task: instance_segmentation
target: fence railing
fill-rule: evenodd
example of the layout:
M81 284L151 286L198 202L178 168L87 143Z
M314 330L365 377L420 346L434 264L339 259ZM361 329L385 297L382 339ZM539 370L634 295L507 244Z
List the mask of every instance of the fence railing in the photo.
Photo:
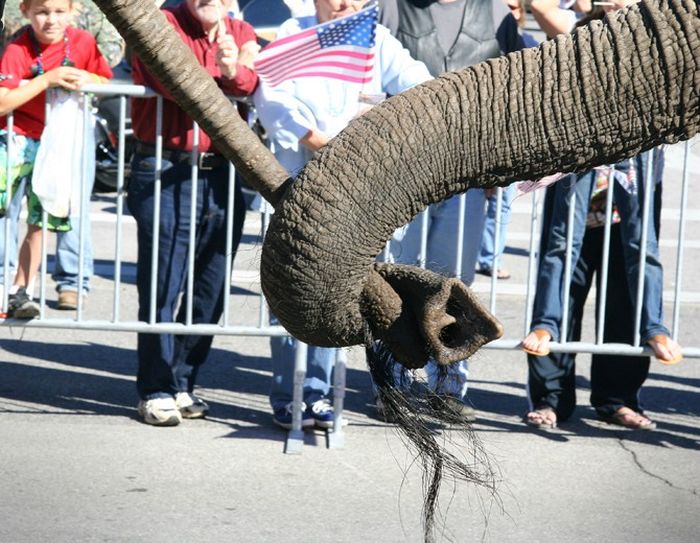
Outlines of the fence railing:
M38 289L41 310L38 318L26 321L7 319L0 321L3 325L97 331L258 336L267 337L287 335L283 327L270 325L266 303L260 290L256 258L252 259L247 270L234 270L232 259L228 259L226 273L235 284L240 273L248 286L257 285L248 296L255 300L246 307L257 307L257 311L246 311L250 321L242 324L232 322L231 311L234 301L228 288L222 318L218 324L196 324L192 322L192 292L194 280L194 231L191 232L188 266L186 319L184 323L156 322L154 296L150 301L148 321L124 315L122 297L123 290L136 287L123 282L124 254L136 236L125 237L125 225L130 219L124 209L126 165L126 142L127 100L131 98L153 98L157 99L155 203L153 239L159 239L159 198L163 143L162 132L162 98L143 86L112 84L86 86L82 99L85 106L83 130L94 130L88 106L90 95L119 97L117 188L114 196L113 231L113 279L111 289L111 307L86 317L83 298L79 295L77 309L69 318L48 310L46 293L48 285L46 227L44 233ZM485 349L517 349L524 334L528 331L534 295L539 231L539 219L542 209L540 190L518 200L517 213L528 218L515 229L512 220L508 233L509 245L515 244L527 258L523 282L507 286L494 275L487 284L481 280L473 286L485 299L492 312L498 316L505 299L509 315L515 306L522 306L522 326L507 326L506 337L486 345ZM699 302L700 296L683 289L684 269L687 258L685 238L687 232L689 188L691 180L691 143L683 144L682 172L680 180L676 235L669 244L676 250L674 266L669 267L673 290L672 335L683 343L682 331L685 325L691 330L699 323L683 322L683 307ZM633 344L610 344L602 341L603 313L600 313L594 340L552 343L551 350L557 352L629 355L652 354L650 349L640 344L638 332ZM228 226L226 243L227 255L232 253L235 169L229 164L229 199L227 205ZM269 218L267 213L253 215L248 224L254 229L253 246L261 243ZM459 277L463 234L469 229L469 219L462 211L455 250L457 264L452 272ZM83 260L86 237L85 221L80 223L79 287L81 291L84 271ZM428 220L425 212L422 221L422 242L418 265L426 266ZM5 249L3 259L3 285L11 285L13 256ZM80 215L89 217L90 182L81 187ZM613 191L609 191L603 261L608 261L611 200ZM641 270L634 319L638 327L643 289L643 274ZM683 344L684 355L687 359L700 357L700 345ZM344 373L340 372L336 394L337 407L342 407ZM10 180L13 138L7 135L8 160L4 167ZM4 227L0 232L4 237L4 248L10 247L10 220L4 219ZM156 292L157 257L154 253L151 268L151 292ZM297 356L297 382L305 365L303 346ZM571 238L568 239L565 275L571 277ZM192 163L192 175L195 180L198 172L196 143ZM4 288L2 296L3 307L7 307L9 288ZM299 422L298 427L290 434L300 446ZM13 121L11 113L8 117L8 132L12 135ZM342 433L338 422L336 440L342 443ZM607 277L603 271L602 288L604 293ZM648 217L650 206L648 200L643 203ZM503 225L496 223L496 240ZM340 353L340 364L344 368L345 354ZM498 212L500 217L501 192L499 188ZM497 270L500 263L494 262L491 269ZM195 125L195 143L199 131ZM85 149L85 155L95 150ZM649 175L645 183L653 182ZM193 191L193 210L196 196ZM8 205L12 198L10 191Z
M243 325L230 323L230 298L225 305L221 321L218 325L192 324L191 305L188 309L185 324L155 322L155 299L151 300L149 319L145 322L123 317L120 303L123 286L121 274L124 244L134 240L124 238L125 161L129 159L124 154L126 133L127 101L131 97L156 99L158 104L156 126L156 164L155 193L158 200L162 154L162 99L146 87L135 85L110 84L87 86L82 99L88 104L88 95L119 96L118 167L114 217L114 276L110 314L97 318L85 318L82 298L78 297L78 308L71 318L62 318L46 312L47 268L47 246L45 240L42 249L42 267L39 276L39 299L42 310L39 318L21 323L23 326L117 331L190 334L216 334L257 336L286 335L281 326L269 326L266 306L261 293L257 293L259 308L256 321ZM535 282L539 229L538 223L541 210L541 191L536 191L518 201L530 200L529 240L524 250L528 252L527 277L522 289L516 296L524 296L522 327L506 329L506 337L486 345L485 349L513 349L518 347L522 334L528 331ZM675 244L677 251L673 272L672 335L678 337L682 326L681 319L685 250L684 245L690 176L690 143L685 143L680 190L681 195ZM552 350L563 352L583 352L630 355L651 352L640 346L638 333L633 345L605 344L602 340L602 319L599 320L595 341L552 343ZM486 296L490 310L498 316L498 301L512 297L512 289L506 294L501 293L502 284L494 275L489 283ZM469 218L461 214L459 226L460 233L456 238L454 275L461 275L461 255L463 235L469 228ZM424 213L422 243L418 265L426 266L428 216ZM3 259L3 284L11 284L12 256L6 250ZM643 289L643 276L640 265L640 278L636 304L635 322L639 322ZM83 216L88 215L89 186L82 186L80 212ZM187 290L191 295L194 280L193 265L193 254L190 254ZM81 221L80 247L81 251L79 281L83 281L82 256L85 221ZM700 357L700 347L686 345L683 353L688 357ZM153 239L159 236L159 203L156 201ZM228 204L228 219L232 225L234 203L231 189ZM12 138L8 138L8 163L4 165L9 179ZM87 106L83 125L85 130L93 130ZM259 223L260 231L264 230L269 220L268 214L261 214ZM157 275L157 260L154 254L151 282L153 288ZM3 235L6 248L10 229L9 221L5 220ZM232 228L228 228L226 247L230 254L232 240ZM258 282L258 278L248 270L245 280L250 283ZM233 186L236 170L230 165L229 183ZM198 167L196 158L192 163L192 175L197 176ZM565 272L570 278L572 262L568 258ZM3 289L2 306L7 307L7 289ZM228 261L227 276L232 276L232 262ZM12 114L8 118L8 132L12 132ZM609 216L612 208L609 204L606 229L610 228ZM496 231L497 237L502 226L497 220ZM604 258L606 262L609 247L606 243ZM645 201L645 207L648 216L649 202ZM652 183L651 177L647 176L646 183ZM603 277L603 290L608 278ZM499 208L502 203L499 188ZM492 268L497 269L499 263L495 262ZM195 138L199 132L195 125ZM563 308L566 317L567 304ZM643 264L643 253L639 259Z

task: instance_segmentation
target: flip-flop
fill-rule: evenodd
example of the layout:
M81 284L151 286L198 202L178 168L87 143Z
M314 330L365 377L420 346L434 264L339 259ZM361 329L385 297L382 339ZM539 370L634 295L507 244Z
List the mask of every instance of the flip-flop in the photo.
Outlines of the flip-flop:
M535 334L540 345L544 339L548 337L551 342L551 335L548 330L536 328L531 331L530 334ZM547 347L541 350L527 349L522 343L521 346L522 350L529 354L536 356L547 356L552 351Z
M598 414L600 419L606 423L628 429L629 430L652 430L656 429L657 424L643 414L644 413L637 412L627 407L622 407L614 413L610 414Z
M652 345L652 341L662 345L670 352L671 350L670 346L671 338L664 334L658 334L653 336L647 340L647 344L653 349L656 354L656 351ZM661 363L665 365L674 365L681 361L684 358L681 352L677 356L670 360L663 359L659 357L655 354L656 359Z
M557 428L556 414L551 407L542 407L530 412L525 416L525 423L529 426L538 429L547 430ZM553 416L554 420L549 420L548 415ZM538 417L540 421L534 420L534 417Z

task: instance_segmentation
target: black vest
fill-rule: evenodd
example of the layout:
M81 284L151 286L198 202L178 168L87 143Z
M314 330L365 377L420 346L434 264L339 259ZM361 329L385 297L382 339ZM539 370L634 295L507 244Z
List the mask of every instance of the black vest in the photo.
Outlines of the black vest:
M446 71L458 70L501 55L501 50L496 37L492 12L493 8L491 0L466 0L461 29L455 42L446 56L437 40L437 30L428 6L433 2L422 0L399 0L397 3L399 11L399 23L396 36L399 40L410 52L412 57L425 63L431 75L437 76Z

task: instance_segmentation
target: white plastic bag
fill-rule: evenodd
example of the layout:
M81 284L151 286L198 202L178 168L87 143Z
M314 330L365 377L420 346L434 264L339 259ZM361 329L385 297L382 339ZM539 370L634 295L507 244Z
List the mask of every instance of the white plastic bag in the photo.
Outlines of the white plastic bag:
M80 216L81 185L88 187L89 176L94 175L95 165L95 146L93 120L89 123L88 131L84 130L82 99L80 94L52 88L47 94L50 105L37 153L32 176L32 189L39 199L44 210L56 217ZM83 165L84 148L87 152L87 162ZM89 199L89 195L85 193L84 198Z

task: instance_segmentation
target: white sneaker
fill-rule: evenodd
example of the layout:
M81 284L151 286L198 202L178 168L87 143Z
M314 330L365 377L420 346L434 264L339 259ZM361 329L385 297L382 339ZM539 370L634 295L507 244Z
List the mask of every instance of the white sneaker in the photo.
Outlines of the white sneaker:
M188 392L178 392L175 397L175 404L180 413L183 418L189 419L204 418L207 414L209 410L208 404L200 398Z
M158 426L176 426L181 422L182 418L181 414L175 403L174 398L169 397L139 401L138 410L139 415L144 421L147 424Z

